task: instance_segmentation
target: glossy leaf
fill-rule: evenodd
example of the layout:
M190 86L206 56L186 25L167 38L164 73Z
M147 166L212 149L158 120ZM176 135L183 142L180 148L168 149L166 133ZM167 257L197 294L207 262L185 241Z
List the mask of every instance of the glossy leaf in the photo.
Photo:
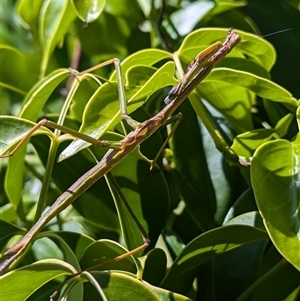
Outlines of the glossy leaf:
M131 55L125 59L123 60L121 65L123 74L125 74L128 70L134 66L140 65L147 66L151 66L160 61L164 59L170 58L171 60L172 56L169 52L168 52L158 49L145 49L147 50L142 50L135 53ZM111 82L112 80L116 81L117 77L116 75L116 71L114 71L111 76L110 78Z
M130 276L123 273L113 272L91 272L92 275L101 286L107 299L111 301L117 301L122 295L122 300L127 301L137 300L154 301L160 301L161 299L153 292L149 286L134 278ZM89 282L85 286L85 292L84 296L85 300L95 300L99 298L99 295Z
M23 107L20 113L19 117L32 121L35 121L38 117L43 107L55 88L68 76L69 76L70 72L68 69L58 69L50 74L42 80L36 83L36 85L30 90L25 99L23 103ZM23 182L23 174L21 171L23 170L25 153L25 144L14 156L9 158L8 170L6 176L6 180L5 184L6 192L10 200L14 205L18 204L21 198L21 194Z
M168 272L162 283L162 287L177 292L185 293L192 283L194 276L195 269L202 263L218 255L238 247L243 244L254 241L263 240L267 239L267 236L265 232L248 226L236 225L234 226L228 226L214 229L199 236L188 244L179 255Z
M249 213L250 215L250 220L253 215L256 216L256 212L258 212L258 210L253 192L252 188L248 188L247 190L243 192L228 211L226 216L223 222L226 223L230 223L230 221L236 217L239 218L241 215ZM262 221L261 217L257 217L257 221ZM258 225L255 227L260 228Z
M11 116L0 116L0 130L1 134L0 139L0 154L6 153L9 149L23 138L35 125L35 123L24 119ZM41 133L49 135L50 137L53 136L52 132L45 128L41 128L34 134L41 134Z
M250 60L251 60L263 66L266 70L270 70L275 61L276 56L274 48L269 42L252 34L236 30L238 34L240 34L242 40L242 44L234 48L228 56L231 57L231 56L242 57L245 55L249 56ZM200 29L195 31L186 38L178 51L180 58L186 63L190 62L200 51L206 48L213 43L217 41L223 41L227 33L226 29L207 28L205 29ZM242 46L244 41L246 46Z
M238 224L251 226L257 228L261 228L259 229L265 230L264 226L263 225L262 219L258 212L254 211L250 212L248 212L244 214L238 215L240 216L235 217L230 220L225 224L223 225L231 225Z
M229 84L233 84L245 88L263 98L267 98L268 99L276 102L280 102L286 106L291 112L295 112L297 105L297 101L287 90L271 81L254 75L249 73L236 70L218 68L213 70L202 85L202 89L204 84L205 86L206 81L212 84L216 81L222 81Z
M4 221L11 222L17 219L18 217L18 215L16 213L12 204L6 204L0 208L0 215L2 220Z
M10 272L0 277L1 284L2 290L1 288L0 295L2 300L8 299L12 301L21 301L25 300L35 291L40 287L51 280L56 278L60 276L70 275L76 272L73 267L66 263L65 262L53 259L51 260L43 260L35 263ZM38 272L39 277L36 277Z
M58 0L50 1L44 2L41 8L39 19L39 35L41 47L43 50L43 58L41 68L41 74L44 75L46 71L49 59L54 49L57 44L63 37L69 28L75 17L75 13L71 4L68 0Z
M163 100L172 86L179 82L173 78L174 67L167 69L152 83L154 87L164 82L166 87L153 92L151 85L145 86L156 70L169 60L174 60L178 69L175 74L179 79L198 53L216 41L224 42L229 27L266 35L279 29L294 28L266 38L272 41L278 54L277 63L274 47L256 35L239 31L242 41L215 68L211 74L189 98L194 108L186 102L178 109L184 113L183 120L165 152L160 157L154 172L149 176L149 159L154 158L170 128L161 128L111 170L131 207L150 236L151 246L131 260L145 261L145 270L136 276L122 270L106 272L85 272L68 281L60 291L60 299L79 301L104 299L113 300L197 300L281 300L298 297L293 292L299 284L299 271L276 250L275 246L289 259L293 246L270 239L273 230L262 225L274 221L265 212L265 204L270 205L269 195L263 195L262 208L257 206L250 179L250 167L227 164L229 145L248 158L270 143L286 141L295 150L298 142L295 138L299 131L299 101L291 96L299 96L298 64L299 43L299 13L293 0L267 2L251 0L251 5L245 5L245 1L164 1L109 0L97 19L85 26L72 6L72 1L46 0L1 2L2 72L0 115L18 116L21 107L20 119L0 129L6 151L27 132L38 118L47 118L55 122L63 120L64 125L76 131L81 125L85 105L99 86L99 81L81 81L87 74L82 72L72 84L64 79L77 73L74 69L85 70L115 56L122 61L123 75L128 99L133 99L129 106L131 117L141 122L153 116L164 107ZM1 287L10 292L1 299L14 300L15 296L32 301L45 301L57 289L64 276L48 278L42 269L20 279L23 271L15 269L19 265L30 269L37 258L63 255L64 261L55 261L60 266L66 266L66 275L90 266L107 253L97 245L104 238L111 244L123 244L129 250L143 243L141 235L114 189L109 190L105 176L86 190L81 196L49 222L32 240L38 239L11 267L11 287L3 286L6 275L0 278ZM90 147L57 164L57 152L62 152L73 139L67 133L55 138L51 132L42 128L30 139L29 154L25 157L25 146L11 159L0 159L0 213L2 220L1 261L6 261L3 254L32 224L62 192L97 164L107 150ZM103 123L97 123L100 108L110 122L103 127L114 131L118 135L107 133L100 139L119 140L132 129L120 122L116 78L110 65L93 72L93 79L108 80L84 117L92 130L100 129ZM287 205L289 199L280 206L271 204L287 222L286 227L296 218L297 200ZM76 2L85 22L92 12L100 13L99 7L90 5L100 0ZM256 182L272 179L276 185L260 186L262 190L278 190L277 170ZM271 150L254 172L263 174L270 157L278 151ZM62 267L52 266L44 269L50 276ZM276 165L284 161L288 166L289 156L284 152L284 159L276 157ZM170 285L171 290L162 289L160 284L163 277ZM115 264L116 268L127 270L126 260ZM97 104L106 95L106 110ZM27 296L21 296L23 280ZM170 272L166 276L165 254ZM183 292L186 296L175 294L175 289ZM225 224L223 232L215 226ZM160 250L151 251L157 242ZM114 254L126 254L122 248ZM274 29L274 19L281 25ZM74 71L62 69L71 66ZM76 83L80 87L74 94Z
M300 271L300 260L299 256L300 243L299 236L300 232L299 227L300 219L298 210L300 199L300 183L299 179L300 169L300 164L299 160L300 152L300 135L298 134L292 142L280 139L266 143L259 147L255 153L251 167L251 180L256 200L266 228L274 244L282 255Z
M193 300L182 295L172 292L168 290L163 289L156 286L149 285L150 289L151 287L154 293L159 297L161 301L190 301Z
M35 121L38 117L42 109L50 96L60 83L70 75L70 69L57 69L51 73L46 77L36 83L36 84L29 92L26 96L25 100L24 100L22 109L19 117L25 118L29 120Z
M106 262L114 259L119 256L127 253L127 250L119 244L115 242L107 240L99 240L91 244L86 248L84 253L80 262L82 269L86 269ZM130 272L134 273L136 272L136 268L134 260L129 256L120 261L108 263L102 267L96 269L98 270L121 270Z
M108 130L117 124L121 119L121 115L119 109L120 105L117 84L113 82L109 82L99 87L87 104L84 112L82 125L79 131L98 139ZM143 78L132 94L127 100L128 106L128 113L130 113L145 103L150 96L159 89L174 83L173 75L174 73L174 63L167 63L155 72L153 68L143 68ZM71 156L89 145L88 143L77 139L61 154L60 159L61 161ZM126 77L130 77L130 71L134 73L134 69L128 71Z
M99 16L104 8L106 1L107 0L95 0L83 1L85 2L78 0L72 0L74 7L79 18L84 22L92 22L99 17Z
M280 137L281 137L285 136L288 132L289 128L291 125L294 119L294 115L292 114L287 114L287 115L280 119L277 123L275 128L277 132L278 132Z
M26 119L21 119L16 117L8 116L0 116L0 129L1 133L0 144L0 151L2 154L7 153L7 151L30 131L34 125L34 123L29 121ZM7 171L5 184L6 192L10 200L11 204L13 204L15 210L17 209L21 198L21 194L23 182L23 175L22 170L23 166L26 147L24 145L14 156L9 158L8 163L8 171ZM53 135L51 131L47 129L41 129L35 133L39 134L43 133L49 135L50 137Z
M272 129L256 129L258 130L253 130L242 134L235 137L234 142L232 146L232 149L240 156L244 156L242 157L248 158L252 157L256 149L263 144L276 138L278 138L278 134L276 130Z

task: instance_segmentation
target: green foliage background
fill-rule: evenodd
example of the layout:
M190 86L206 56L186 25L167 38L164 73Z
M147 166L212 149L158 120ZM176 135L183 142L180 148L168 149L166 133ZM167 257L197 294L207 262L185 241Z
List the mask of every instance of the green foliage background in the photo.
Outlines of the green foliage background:
M223 41L229 27L237 28L243 42L223 60L180 108L184 117L153 173L149 174L149 160L153 160L170 127L156 133L113 169L112 173L133 210L151 239L150 247L143 252L93 271L85 272L67 282L56 298L72 300L194 300L299 300L300 238L300 136L299 81L300 51L299 0L250 1L156 1L144 0L108 1L42 0L34 1L22 0L17 2L5 0L1 2L0 143L1 152L7 152L42 118L60 122L64 119L64 125L99 139L120 140L131 130L120 121L118 88L113 67L107 66L94 72L78 75L74 69L81 71L115 57L121 59L123 76L130 113L138 121L146 120L164 107L163 99L197 53L217 41ZM143 244L141 234L121 201L120 196L108 178L102 178L55 218L34 238L34 242L11 266L9 271L0 278L0 300L48 300L64 278L124 253ZM4 252L27 232L48 206L79 178L102 158L106 151L42 127L29 143L9 159L1 159L0 231L1 253L5 261ZM244 161L251 162L251 167L232 162L228 146ZM290 28L289 31L266 37L274 46L252 34L266 34ZM75 74L79 77L71 84L69 77ZM56 162L60 154L63 162Z

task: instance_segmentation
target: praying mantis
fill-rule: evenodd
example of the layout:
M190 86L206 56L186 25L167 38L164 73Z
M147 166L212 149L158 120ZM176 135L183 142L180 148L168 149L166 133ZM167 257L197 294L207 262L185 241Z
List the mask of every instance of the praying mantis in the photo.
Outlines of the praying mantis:
M113 63L117 71L118 83L118 89L120 101L120 109L122 118L133 130L122 140L118 143L111 143L105 140L99 140L89 137L84 137L88 142L101 147L108 147L109 149L102 159L91 169L83 175L61 195L57 199L48 210L36 223L22 239L14 245L4 254L7 258L0 264L0 272L2 273L19 257L24 253L39 231L60 212L71 204L85 191L103 176L107 175L122 159L128 155L155 132L163 126L175 121L174 131L177 127L182 117L180 113L171 117L174 112L188 96L212 70L214 66L220 62L241 40L240 36L231 28L224 42L217 42L198 54L192 63L188 66L187 71L178 85L174 86L164 101L166 105L159 113L145 121L140 123L132 119L127 113L125 91L122 83L120 63L119 59L114 59L104 64ZM70 134L75 134L74 132L65 127L43 119L32 128L11 153L1 157L11 156L16 152L33 133L43 126L57 129ZM124 203L130 214L135 221L143 237L144 244L113 259L114 262L135 254L144 249L149 245L149 240L147 234L143 229L141 225L134 215L129 205ZM170 134L162 146L160 151L151 164L151 168L153 168L158 156L170 139ZM227 155L234 161L240 160L235 153L228 149Z

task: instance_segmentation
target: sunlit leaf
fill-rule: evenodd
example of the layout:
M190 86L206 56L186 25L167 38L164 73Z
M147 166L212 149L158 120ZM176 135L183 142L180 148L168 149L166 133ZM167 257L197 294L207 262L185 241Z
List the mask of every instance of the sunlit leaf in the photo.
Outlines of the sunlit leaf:
M231 57L243 57L246 55L251 60L263 66L268 72L273 65L275 61L276 56L274 48L270 43L263 39L258 37L253 34L244 32L237 30L236 32L241 36L242 42L238 46L234 48L228 56ZM214 28L204 28L195 31L187 36L183 43L178 51L179 57L188 65L198 53L214 43L215 42L219 41L223 42L227 34L228 29Z
M243 87L263 98L267 98L268 99L276 102L280 102L286 106L291 112L295 112L297 105L297 100L287 90L273 82L267 79L256 76L247 72L239 71L226 68L216 68L211 72L202 85L208 82L214 83L220 81L233 85L229 87L233 88L237 86ZM222 88L219 92L222 93ZM200 90L201 92L201 85Z
M61 40L69 28L75 17L75 13L70 1L66 0L57 0L53 1L48 1L44 2L40 12L39 19L39 35L41 47L43 50L43 58L41 68L41 74L44 76L47 68L48 62L53 51L58 42Z
M99 16L104 8L106 1L107 0L92 0L86 1L76 0L72 0L72 2L75 8L77 14L80 19L84 22L92 22L99 17Z
M1 288L0 294L1 300L21 301L25 300L32 294L40 287L45 284L51 280L64 275L69 275L76 272L73 267L66 263L65 262L53 259L43 260L35 263L10 272L0 277L1 284L2 290ZM38 273L38 277L36 276Z
M79 131L98 139L108 130L117 124L121 119L121 115L119 110L120 104L117 82L109 82L99 87L87 104L84 113L82 126ZM149 68L144 67L144 73L138 87L134 87L133 91L127 100L128 106L128 113L130 113L145 103L150 96L159 89L174 83L174 64L172 62L167 63L155 72L155 69L148 67ZM60 160L63 160L78 152L89 145L88 143L81 140L76 140L60 155ZM129 69L127 73L134 72L136 71L133 69ZM138 76L136 72L134 76ZM131 77L128 73L127 77Z
M67 69L58 69L37 83L28 93L23 103L23 107L20 113L19 117L32 121L35 121L39 115L46 102L54 90L71 72ZM12 157L9 158L8 170L7 171L5 183L6 192L10 200L14 205L18 204L21 198L21 192L23 188L23 169L27 143L25 143L23 147ZM22 128L27 122L25 132L29 129L27 121L22 122ZM11 134L14 129L20 128L20 124L19 126L13 127L8 130ZM4 142L2 140L2 147L5 143L7 147L8 141ZM15 142L21 137L17 134L18 138L11 142ZM25 134L23 129L21 135ZM12 139L6 136L6 139ZM14 122L19 122L14 119ZM13 138L16 135L12 135Z
M113 272L100 272L91 272L92 277L93 276L103 289L105 295L109 301L119 301L120 296L122 296L122 300L127 301L137 300L154 301L161 301L161 299L153 292L149 286L136 279L130 275L126 275L125 273ZM85 292L84 296L85 300L95 300L99 299L99 295L90 283L85 284Z
M299 177L300 173L300 135L298 134L292 142L279 139L275 141L268 142L264 144L256 150L251 166L251 179L256 200L266 228L274 244L282 255L300 271L300 256L299 258L300 242L299 238L300 232L300 219L299 214L300 190L300 181Z
M0 139L0 153L3 154L10 148L22 139L36 124L27 120L28 119L23 119L11 116L0 116L0 130L1 134ZM51 137L53 135L51 131L45 128L41 128L34 134L47 134Z

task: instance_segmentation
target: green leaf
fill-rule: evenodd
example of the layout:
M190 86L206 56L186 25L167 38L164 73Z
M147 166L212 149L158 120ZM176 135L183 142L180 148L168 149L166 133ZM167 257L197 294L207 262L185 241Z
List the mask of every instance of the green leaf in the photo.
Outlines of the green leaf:
M19 116L26 119L30 120L35 121L38 117L47 100L48 100L50 96L60 83L70 75L70 69L57 69L38 82L36 84L28 93L23 103L23 106Z
M63 253L53 241L46 237L43 237L43 238L36 240L32 246L32 251L36 260L41 260L50 258L52 259L56 259L63 260Z
M77 198L72 204L80 214L94 224L103 227L112 231L118 231L118 220L110 193L105 182L104 178L101 178L84 193ZM82 176L89 170L93 168L96 164L95 160L87 150L85 150L69 158L69 159L54 165L51 177L60 191L65 191ZM31 141L44 165L46 165L48 159L49 141L43 135L38 137L33 137ZM66 143L62 143L58 149L57 154L66 147ZM101 212L105 212L105 214L101 214Z
M294 114L290 113L281 118L277 123L275 128L277 132L278 132L280 137L282 137L286 135L290 126L292 123L295 117Z
M279 102L286 106L291 112L295 112L297 105L297 101L287 90L273 82L267 79L259 77L253 74L246 72L224 68L216 68L211 72L205 80L200 87L200 91L207 82L213 84L216 82L223 82L229 84L229 88L234 89L234 86L238 86L243 87L261 97L277 102ZM224 99L230 100L228 93L229 89L225 90ZM218 92L222 93L222 89L217 91L220 91Z
M252 157L256 149L260 146L269 141L274 140L278 138L278 134L276 130L272 129L258 129L250 131L249 131L242 134L236 136L233 143L232 148L238 155L250 159L248 158Z
M17 219L18 217L17 213L15 212L14 207L11 203L5 205L0 208L0 219L7 222L11 222Z
M295 289L288 297L283 300L284 301L297 301L299 299L300 293L300 287L299 287Z
M0 243L0 248L3 249L5 245L12 236L19 234L24 234L24 230L20 228L19 228L12 224L2 220L1 218L0 221L1 232Z
M72 0L72 4L73 4L78 17L84 22L92 22L97 19L103 10L106 3L106 0L92 0L86 1L76 0Z
M0 154L4 154L10 148L18 142L28 134L36 124L26 119L10 116L0 116L0 130L1 134L0 139ZM53 133L46 128L41 128L33 134L46 134L52 137Z
M117 124L121 119L121 115L119 110L120 102L118 92L117 83L113 82L109 82L99 87L87 104L84 112L82 125L79 131L90 136L98 139L108 130ZM145 103L152 94L163 87L173 84L174 64L170 62L167 63L155 72L153 68L147 67L143 68L144 75L144 80L141 79L141 81L127 101L128 105L128 113L132 112ZM77 139L60 155L60 160L64 160L81 150L87 147L90 143ZM129 69L126 77L131 78L135 78L137 69ZM130 75L133 71L135 75Z
M158 286L162 280L166 272L167 259L166 254L164 250L160 248L155 248L150 251L147 255L146 260L144 266L143 276L143 280L154 285Z
M183 249L169 270L161 285L164 288L181 293L185 293L191 285L193 281L195 272L200 264L222 253L227 252L244 244L255 241L268 239L268 237L264 231L244 225L233 225L218 228L206 232L193 240Z
M10 157L8 161L8 168L5 179L5 187L7 195L9 198L10 202L14 205L14 209L17 210L21 198L23 186L23 169L26 147L22 146L13 157ZM0 116L0 129L1 133L0 142L0 153L3 154L13 145L19 141L32 129L35 124L25 119L9 116ZM54 134L49 130L45 128L42 128L35 132L35 134L40 134L42 133L51 136Z
M34 65L30 63L30 55L23 53L17 49L12 47L8 45L0 45L1 65L0 82L0 86L16 92L19 94L24 95L31 87L35 81ZM30 70L32 72L27 72ZM18 70L18 72L15 71Z
M228 211L223 223L230 223L231 220L244 214L250 213L250 214L254 212L254 214L258 211L253 192L252 188L248 188L241 194L232 206ZM257 217L257 221L262 223L262 221L261 217ZM258 225L256 225L257 228L262 228ZM251 219L251 214L250 217Z
M215 80L217 81L207 79L199 86L198 90L200 91L202 97L205 99L224 115L232 125L237 133L241 133L248 130L252 130L252 121L251 108L254 104L255 98L254 94L242 87L236 85L228 84L226 82ZM214 71L219 71L219 68Z
M100 272L91 272L91 275L96 279L103 291L109 301L119 301L121 296L122 301L142 300L145 301L161 301L161 299L153 292L149 286L129 275L123 273L113 272ZM85 283L85 289L84 296L85 300L98 300L99 296L95 289L94 289L90 283Z
M71 72L67 69L58 69L37 83L28 93L23 103L23 107L20 113L20 117L28 120L35 121L38 117L41 111L49 97L53 91ZM16 205L18 204L21 198L21 192L23 188L23 172L24 161L26 150L26 142L23 147L12 157L9 158L8 169L5 179L5 186L6 192L11 202ZM28 129L28 121L22 120L22 127L26 127ZM23 135L24 133L21 127L21 132ZM12 132L13 128L8 131ZM20 128L19 126L15 128Z
M35 41L39 40L38 34L39 22L39 18L40 12L44 2L44 0L38 0L33 2L30 0L23 0L18 3L18 5L17 9L20 16L27 24L30 28L31 32L33 35Z
M53 1L47 1L43 3L40 13L39 18L39 35L41 47L43 50L43 56L41 68L41 73L43 77L45 74L50 57L54 49L57 44L63 37L68 30L76 15L70 1L68 0L55 0Z
M300 183L299 179L300 169L300 164L299 160L300 152L300 135L298 134L292 142L285 140L279 139L275 141L268 142L264 144L256 150L251 166L251 180L256 200L266 228L274 244L282 255L300 271L300 256L299 258L300 242L299 237L300 233L299 226L300 222L300 218L298 210L300 202Z
M112 173L126 199L137 218L145 230L149 234L151 242L151 246L154 246L165 224L170 204L168 191L163 174L159 173L152 176L149 175L149 171L150 165L148 160L137 149L132 152L113 168ZM122 201L117 196L114 199L121 224L122 232L126 245L127 249L131 250L144 244L144 242L140 231L135 222L129 214ZM92 146L91 150L98 160L102 159L105 152L106 151L102 148ZM152 140L154 145L156 141Z
M216 202L214 190L207 164L202 137L201 129L194 111L189 103L186 102L181 105L180 110L183 115L183 119L173 136L170 145L174 153L174 163L176 168L174 172L176 184L185 203L188 211L193 219L200 229L205 230L211 229L217 226L214 217L215 212L213 207L209 205ZM187 138L188 133L193 133L193 137Z
M83 234L71 232L63 231L52 232L48 231L46 232L42 232L38 234L37 238L44 238L45 252L48 253L48 249L54 244L50 239L50 244L45 238L53 239L59 243L60 249L64 256L64 260L69 263L78 270L80 270L79 262L85 250L90 244L94 242L94 240L87 236ZM35 249L36 254L34 258L39 258L41 250ZM36 244L40 244L41 240L36 240L33 246ZM46 256L48 257L52 258L55 256Z
M95 240L88 236L84 234L80 233L64 231L61 231L57 232L50 232L50 235L46 235L55 238L60 240L58 241L62 241L69 246L69 248L73 251L76 256L77 260L80 261L86 249L89 245L95 241Z
M25 300L32 294L40 287L45 284L51 280L61 276L71 275L72 273L76 273L76 271L73 267L66 263L62 261L54 259L50 259L46 260L42 260L31 265L26 266L16 270L10 272L0 277L0 283L1 287L0 296L1 300L21 301Z
M257 148L267 142L273 140L280 138L286 135L289 127L294 119L294 114L290 113L285 116L279 120L274 130L273 128L266 129L258 129L246 132L242 134L235 136L233 144L231 147L238 155L249 159L254 153Z
M259 273L259 278L249 288L252 294L253 300L261 301L270 299L271 300L284 300L295 288L299 288L299 271L292 265L282 258L278 253L276 257L276 255L272 252L268 252L271 250L266 248L263 261ZM240 300L243 300L242 293ZM245 290L245 294L246 292L249 290Z
M192 301L192 299L188 298L187 297L161 288L156 286L149 285L149 286L153 291L159 297L161 301Z
M117 257L126 254L128 251L123 247L119 244L113 241L103 239L94 242L87 247L84 253L80 262L81 269L87 269L100 264L104 264L103 267L96 268L99 270L121 270L136 273L136 266L134 261L131 256L124 257L121 261L112 262L105 264L107 262L113 260Z
M249 212L245 213L233 218L230 220L225 224L223 225L234 225L238 224L242 225L246 225L265 230L261 217L257 211L251 211L253 212Z
M93 57L97 56L97 62L102 61L109 60L115 57L124 57L128 55L128 50L126 46L128 39L130 35L130 28L128 23L122 18L116 18L115 16L108 14L104 10L100 15L98 19L88 25L88 30L82 30L82 22L76 22L77 28L77 33L80 39L82 50L89 56Z
M229 53L227 57L243 57L247 56L251 60L264 67L268 72L275 62L276 56L275 50L273 46L267 41L253 34L244 32L237 30L236 32L241 36L242 42ZM178 54L181 60L182 60L188 65L198 53L206 48L215 42L219 41L223 42L227 34L228 29L214 28L201 28L203 29L196 30L186 37L184 41L178 51Z
M106 1L105 11L110 14L116 17L119 17L124 18L131 21L133 25L134 24L139 24L137 23L144 19L143 18L141 11L140 5L138 2L134 2L130 0L125 0L121 1L117 0L111 0L107 2Z
M172 59L173 57L170 53L159 49L144 49L146 50L141 50L136 52L129 56L125 59L123 60L121 65L123 74L126 74L127 71L134 66L140 65L147 66L152 66L158 62L163 60L166 59ZM114 71L111 76L110 79L112 81L116 81L117 79L116 71Z

